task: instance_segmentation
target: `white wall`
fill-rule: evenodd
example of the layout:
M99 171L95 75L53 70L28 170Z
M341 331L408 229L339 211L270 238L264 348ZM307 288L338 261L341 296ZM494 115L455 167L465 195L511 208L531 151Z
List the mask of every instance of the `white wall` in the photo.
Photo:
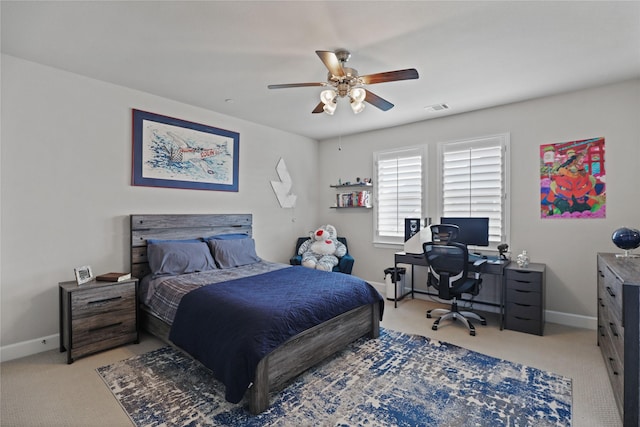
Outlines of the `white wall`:
M547 285L546 310L559 312L555 319L572 322L566 315L596 317L596 253L620 251L611 243L611 232L622 226L640 228L640 180L637 175L640 162L640 79L627 82L463 114L440 118L388 129L340 138L342 150L338 150L338 139L320 141L321 184L320 221L335 225L341 234L349 238L351 252L355 258L354 273L370 281L382 281L384 268L393 265L393 253L401 248L389 249L377 248L372 245L373 211L328 209L334 202L334 192L328 187L340 178L344 181L372 175L372 152L383 149L427 144L430 164L435 165L437 143L508 132L511 139L511 250L515 255L526 248L533 262L545 263L547 267ZM607 181L607 219L541 220L539 212L539 145L605 136ZM437 218L435 194L436 171L434 167L427 171L430 191L428 216Z
M294 250L295 236L307 234L317 224L317 141L114 85L47 67L2 54L1 254L0 267L1 346L6 349L15 344L53 336L58 333L58 282L73 279L73 267L89 264L96 273L128 270L129 213L252 213L258 254L269 260L287 262ZM239 192L224 192L138 187L131 186L131 108L140 109L235 131L240 133ZM275 168L280 157L284 158L293 179L298 201L296 210L280 208L268 181L278 179Z
M547 310L563 314L592 319L596 314L595 254L599 251L617 251L609 239L613 230L623 225L640 227L640 188L636 173L640 160L640 80L633 81L341 138L341 151L336 140L316 141L140 92L2 55L0 246L0 306L2 358L17 347L33 352L44 350L39 339L58 336L58 282L73 279L73 267L90 264L96 272L128 269L129 213L253 213L258 253L268 260L287 262L296 238L323 223L333 223L349 240L350 252L357 258L353 273L372 282L382 282L384 268L392 265L394 249L375 248L372 243L373 211L330 210L335 194L328 186L338 181L372 176L372 152L383 149L428 144L428 156L434 161L438 142L508 132L511 136L511 249L515 254L527 248L534 262L547 263ZM137 187L131 186L131 108L140 109L240 132L240 190L236 193ZM592 220L540 220L538 210L538 146L542 144L594 137L606 137L607 219ZM280 157L285 159L299 199L295 210L280 209L268 181L278 179L274 169ZM429 216L435 217L435 170L429 170Z

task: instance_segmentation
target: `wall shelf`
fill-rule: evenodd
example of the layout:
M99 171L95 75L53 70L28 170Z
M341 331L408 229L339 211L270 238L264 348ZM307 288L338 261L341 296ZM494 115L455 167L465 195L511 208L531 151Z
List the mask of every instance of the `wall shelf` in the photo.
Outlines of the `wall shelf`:
M330 187L338 190L343 189L351 191L340 192L336 192L336 204L329 208L338 209L371 209L372 192L369 190L373 187L372 184L360 183L358 184L348 184L330 185Z

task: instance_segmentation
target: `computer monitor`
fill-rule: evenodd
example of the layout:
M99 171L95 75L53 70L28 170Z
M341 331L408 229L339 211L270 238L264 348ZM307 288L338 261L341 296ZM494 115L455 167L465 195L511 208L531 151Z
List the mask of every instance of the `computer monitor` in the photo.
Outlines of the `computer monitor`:
M459 226L459 233L455 241L471 246L489 246L489 217L440 217L440 224L453 224Z

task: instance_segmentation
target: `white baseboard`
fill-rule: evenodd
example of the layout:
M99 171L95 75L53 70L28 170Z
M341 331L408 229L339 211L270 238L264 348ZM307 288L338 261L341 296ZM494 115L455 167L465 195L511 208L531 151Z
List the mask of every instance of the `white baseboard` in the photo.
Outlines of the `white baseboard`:
M554 311L549 310L545 310L545 321L549 323L555 323L567 326L595 330L597 329L597 318L595 317L574 314ZM368 282L375 288L385 297L386 292L386 286L384 283L376 282ZM498 312L496 307L485 305L477 302L473 304L482 310L490 312ZM420 294L415 294L415 298L418 299L430 300L429 296Z
M554 323L580 328L595 330L597 329L597 318L595 317L560 312L547 310L545 312L545 318L546 322Z
M59 334L49 336L0 347L0 361L2 362L11 360L54 349L59 347ZM573 327L597 330L597 318L593 317L547 310L545 312L546 322L555 323ZM377 282L369 282L384 296L386 292L386 284ZM486 311L496 312L496 307L485 306L481 307ZM428 296L416 294L416 299L428 299ZM483 304L476 303L475 305L479 306Z
M59 349L60 342L58 334L48 336L0 347L0 362L3 362L23 357L42 352L54 349Z

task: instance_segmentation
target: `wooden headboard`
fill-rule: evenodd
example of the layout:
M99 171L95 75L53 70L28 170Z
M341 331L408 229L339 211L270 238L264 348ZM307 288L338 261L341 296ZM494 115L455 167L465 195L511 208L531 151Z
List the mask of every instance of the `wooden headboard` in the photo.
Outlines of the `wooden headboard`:
M130 270L133 277L141 278L150 273L150 269L147 260L147 239L151 238L162 239L182 239L206 237L218 234L233 233L245 233L252 236L252 214L151 214L147 215L130 215L131 248L131 259Z

